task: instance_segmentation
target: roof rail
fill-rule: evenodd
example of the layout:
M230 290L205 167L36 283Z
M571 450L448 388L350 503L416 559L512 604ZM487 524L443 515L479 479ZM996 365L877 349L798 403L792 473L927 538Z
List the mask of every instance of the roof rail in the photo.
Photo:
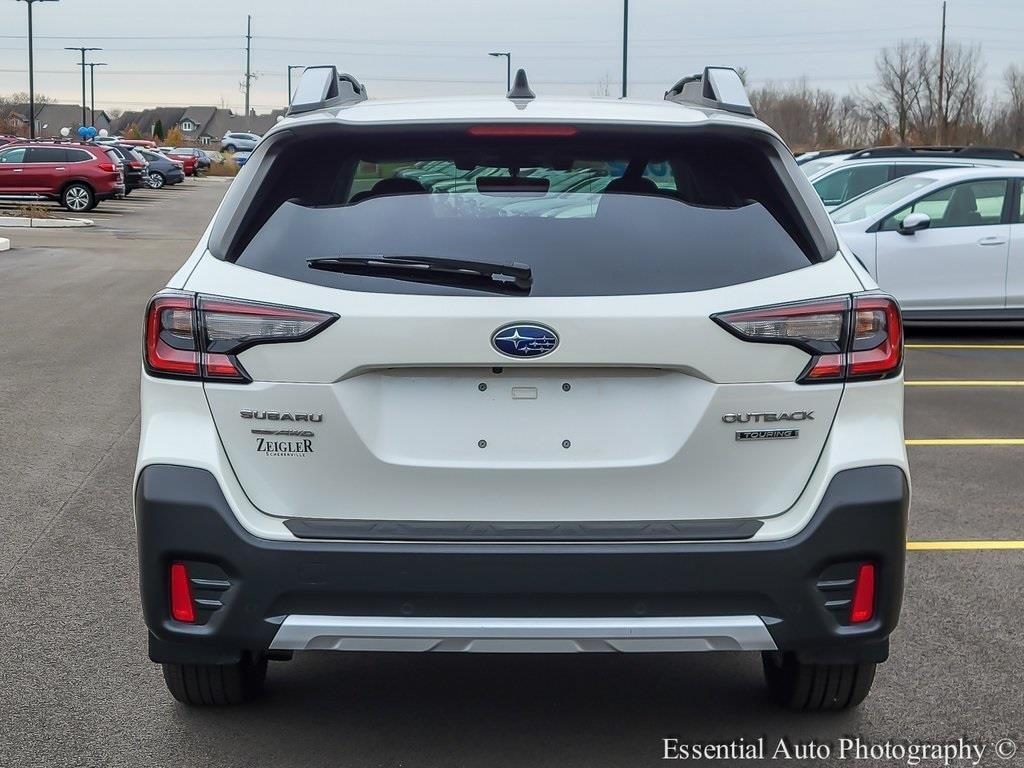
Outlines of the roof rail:
M682 78L666 92L664 98L673 102L723 110L749 116L754 116L754 112L742 80L735 68L710 66L705 68L702 74L696 74Z
M922 145L918 146L891 146L868 148L855 153L846 159L852 160L857 159L899 157L951 157L973 159L1024 160L1024 155L1015 150L1007 148L980 146L943 146Z
M367 96L365 87L352 75L340 73L334 65L310 66L304 69L290 103L287 115L293 115L330 107L356 103L366 100Z

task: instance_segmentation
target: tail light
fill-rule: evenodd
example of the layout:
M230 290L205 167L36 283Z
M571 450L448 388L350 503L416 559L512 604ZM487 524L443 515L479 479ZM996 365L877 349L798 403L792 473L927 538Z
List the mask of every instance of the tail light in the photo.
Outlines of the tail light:
M115 164L108 162L100 162L98 165L99 170L106 172L114 172L119 169Z
M129 164L132 168L137 169L141 169L145 167L145 165L143 162L135 161L131 161Z
M163 291L152 298L146 312L144 355L145 369L150 376L242 383L252 381L237 359L237 355L246 349L259 344L302 341L313 337L339 317L330 313L200 295L177 291Z
M898 305L892 297L875 294L840 297L745 310L714 315L712 319L735 336L749 342L784 344L797 347L813 356L797 381L806 384L855 380L883 379L899 374L902 365L903 343L902 321Z

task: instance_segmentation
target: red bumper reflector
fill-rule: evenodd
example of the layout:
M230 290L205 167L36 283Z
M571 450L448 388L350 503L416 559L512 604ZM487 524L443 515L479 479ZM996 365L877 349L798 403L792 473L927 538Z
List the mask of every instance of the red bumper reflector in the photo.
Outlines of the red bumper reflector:
M869 622L874 616L875 594L875 566L871 564L862 564L859 569L855 584L849 620L851 624Z
M181 563L173 563L170 568L170 595L171 615L174 620L185 623L195 623L195 613L187 570L185 565Z

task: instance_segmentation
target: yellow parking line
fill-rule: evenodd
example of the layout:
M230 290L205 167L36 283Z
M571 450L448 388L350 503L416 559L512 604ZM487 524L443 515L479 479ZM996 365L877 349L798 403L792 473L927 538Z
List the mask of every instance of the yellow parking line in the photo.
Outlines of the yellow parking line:
M1024 446L1024 438L939 438L935 439L905 439L905 444L909 446Z
M1020 387L1024 386L1024 380L921 380L919 381L906 381L905 386L939 387Z
M969 540L965 541L907 541L907 550L923 550L945 551L968 550L1024 550L1024 541L1018 540Z
M1024 344L947 344L937 343L935 344L906 344L904 348L911 349L967 349L990 350L1024 350Z

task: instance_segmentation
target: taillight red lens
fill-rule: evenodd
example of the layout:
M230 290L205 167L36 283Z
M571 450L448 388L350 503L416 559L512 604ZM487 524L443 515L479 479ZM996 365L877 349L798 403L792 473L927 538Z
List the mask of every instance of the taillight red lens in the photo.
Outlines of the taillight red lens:
M898 305L894 299L884 296L859 296L854 298L854 317L849 360L848 378L882 378L898 371L902 363L903 345L902 321Z
M851 624L868 622L874 617L875 599L875 566L871 564L862 564L859 569L854 588L854 593L851 605L849 620Z
M165 292L154 296L149 305L146 315L144 362L146 370L150 375L173 377L198 377L200 373L199 351L196 342L196 325L193 294Z
M170 567L170 609L172 618L177 621L185 623L194 623L196 618L190 583L186 566L182 563L173 563Z
M797 382L806 384L844 381L848 379L885 378L899 373L901 368L903 339L901 315L895 300L882 294L851 297L841 297L745 310L714 315L712 319L735 336L750 342L794 345L813 356Z
M265 343L302 341L319 333L337 318L335 314L302 309L219 298L174 291L165 291L154 296L147 311L145 339L145 366L148 373L154 376L189 378L246 383L251 380L235 356L249 347Z
M98 166L101 171L108 172L113 172L117 170L117 166L112 163L101 162Z

